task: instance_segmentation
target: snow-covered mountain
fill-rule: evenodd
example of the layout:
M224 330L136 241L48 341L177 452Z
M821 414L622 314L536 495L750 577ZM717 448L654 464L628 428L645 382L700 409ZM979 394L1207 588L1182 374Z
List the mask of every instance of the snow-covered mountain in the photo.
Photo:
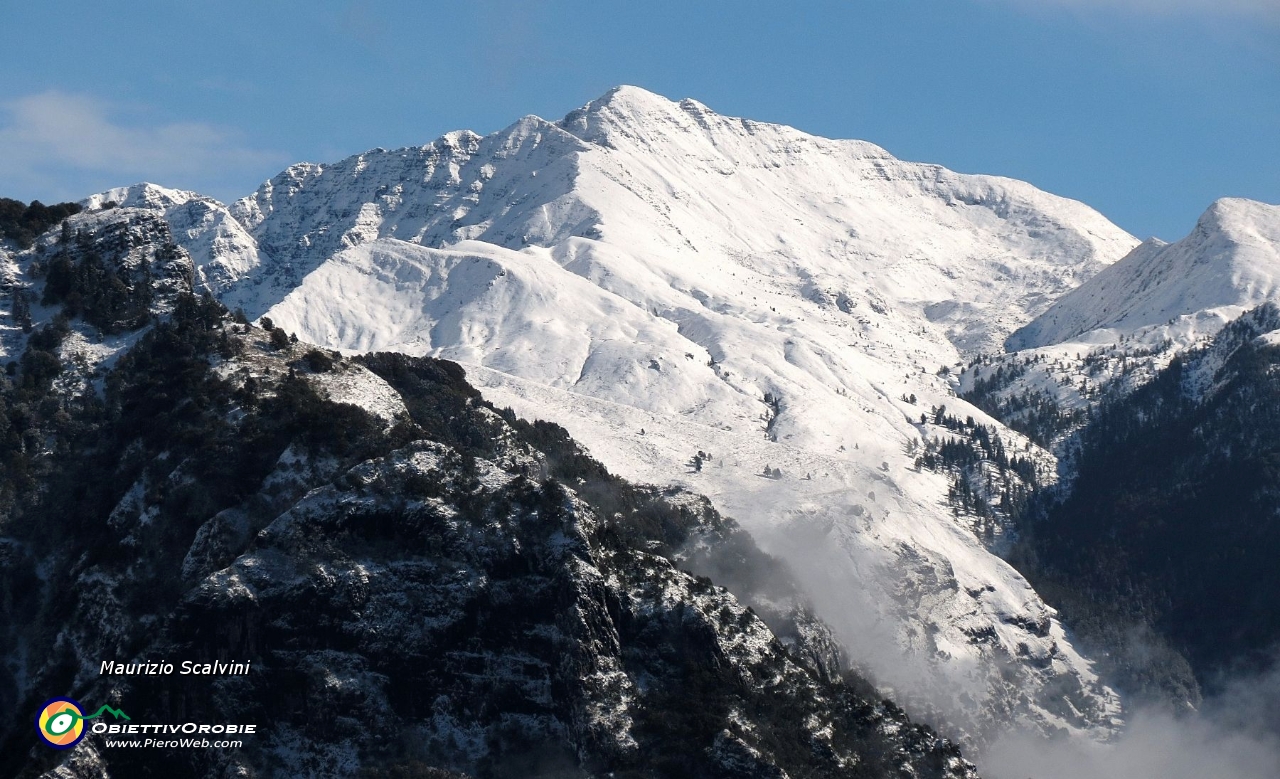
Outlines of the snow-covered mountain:
M1170 245L1153 238L1064 297L1010 337L1007 347L1017 350L1061 343L1102 328L1128 334L1152 325L1174 324L1179 317L1191 317L1225 323L1263 302L1280 299L1280 207L1243 199L1217 200L1199 220L1194 230L1185 238Z
M719 116L692 99L676 103L636 88L622 86L554 124L532 116L486 138L459 131L420 148L371 151L332 165L295 165L231 208L274 262L249 276L254 286L269 281L257 304L264 307L336 252L379 238L393 238L438 248L472 239L514 250L557 247L557 260L606 289L630 298L628 287L604 277L619 261L638 258L666 287L679 278L687 298L700 286L728 293L735 284L725 271L790 280L793 294L842 301L841 308L903 307L938 323L962 349L991 344L1137 243L1090 208L1009 179L959 175L934 165L902 162L870 143L821 139L791 128ZM737 284L759 285L742 274ZM604 245L624 256L603 254Z
M923 439L947 433L921 416L937 405L995 427L1009 448L1046 459L1030 442L956 397L942 366L957 365L964 354L994 347L1064 294L1130 251L1137 242L1093 210L1019 182L901 161L870 143L821 139L790 128L721 116L693 100L677 102L623 86L554 123L530 116L488 137L457 131L423 147L364 153L332 165L294 165L227 209L204 197L142 185L96 197L163 213L207 289L255 318L265 314L301 339L348 351L387 350L458 360L489 399L524 416L558 421L611 469L635 481L684 484L744 523L766 548L787 558L853 658L907 699L926 700L977 740L1015 718L1097 735L1113 727L1119 703L1072 647L1053 614L1017 572L994 555L948 505L948 478L918 469L913 452Z
M1243 199L1222 199L1211 205L1188 236L1170 245L1153 238L1063 297L1034 320L1010 335L1006 353L985 356L967 367L960 377L960 390L1003 419L1022 428L1032 408L1052 406L1061 413L1060 433L1073 428L1083 411L1103 398L1133 391L1190 348L1206 345L1229 323L1264 302L1280 302L1280 207ZM1043 400L1027 404L1028 393Z

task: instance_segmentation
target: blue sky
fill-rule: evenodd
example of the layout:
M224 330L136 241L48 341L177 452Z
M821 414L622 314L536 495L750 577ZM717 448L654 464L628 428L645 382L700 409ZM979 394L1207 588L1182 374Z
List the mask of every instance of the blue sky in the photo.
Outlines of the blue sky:
M517 1L190 2L179 0L104 3L2 0L0 9L0 195L48 200L78 198L98 189L145 179L233 199L295 160L329 161L369 148L424 143L453 128L495 131L528 113L555 119L619 83L637 84L675 99L693 96L721 113L789 124L819 135L867 139L906 159L936 162L961 171L1007 175L1085 201L1140 237L1179 238L1217 196L1242 196L1280 204L1280 0L878 0L865 2Z

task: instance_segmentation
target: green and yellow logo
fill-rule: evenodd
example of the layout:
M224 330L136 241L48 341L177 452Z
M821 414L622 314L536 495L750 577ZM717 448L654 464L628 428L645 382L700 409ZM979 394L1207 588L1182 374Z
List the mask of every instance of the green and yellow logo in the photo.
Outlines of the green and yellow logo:
M108 712L118 719L131 719L122 711L104 704L95 714L85 715L81 706L77 701L67 698L55 698L46 702L37 715L35 721L36 729L43 740L50 746L56 749L68 749L80 741L85 735L84 721L97 718Z

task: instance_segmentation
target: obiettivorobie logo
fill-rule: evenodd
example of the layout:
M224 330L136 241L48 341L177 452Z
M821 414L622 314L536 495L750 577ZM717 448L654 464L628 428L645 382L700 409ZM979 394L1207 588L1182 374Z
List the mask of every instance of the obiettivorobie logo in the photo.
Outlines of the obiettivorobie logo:
M60 697L48 700L36 715L35 726L42 740L51 747L59 750L72 748L89 733L104 737L103 745L109 748L238 748L244 745L242 741L217 738L226 735L255 735L258 727L252 724L204 724L196 722L137 724L122 710L104 705L92 714L87 714L79 702L70 698ZM115 720L109 723L104 717L108 713ZM99 720L87 726L86 721Z
M37 715L35 722L38 733L49 746L56 749L67 749L72 747L84 737L86 732L84 722L101 717L104 713L109 713L117 719L130 720L129 716L120 710L105 704L91 715L85 715L84 710L78 702L69 698L55 698L46 702Z

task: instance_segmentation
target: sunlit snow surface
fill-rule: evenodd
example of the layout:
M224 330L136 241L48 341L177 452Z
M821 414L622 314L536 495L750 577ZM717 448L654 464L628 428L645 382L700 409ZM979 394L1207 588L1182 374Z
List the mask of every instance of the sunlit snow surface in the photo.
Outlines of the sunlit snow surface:
M1200 219L1190 236L1170 245L1153 238L1063 298L1009 339L1009 347L1019 349L1055 344L1085 336L1085 340L1115 340L1112 336L1164 325L1174 330L1170 337L1178 338L1178 325L1184 317L1202 312L1201 319L1214 318L1224 323L1264 301L1275 300L1280 291L1280 206L1226 197L1214 203Z
M1063 410L1084 409L1101 398L1128 391L1149 379L1181 352L1207 344L1227 324L1265 301L1280 302L1280 206L1233 198L1218 200L1203 214L1189 236L1171 244L1153 238L1066 295L1031 322L1013 333L1007 341L1010 353L990 356L983 364L968 367L959 378L962 391L969 391L978 379L990 379L1000 368L1024 367L1020 375L995 394L997 398L1019 397L1028 391L1050 395Z

